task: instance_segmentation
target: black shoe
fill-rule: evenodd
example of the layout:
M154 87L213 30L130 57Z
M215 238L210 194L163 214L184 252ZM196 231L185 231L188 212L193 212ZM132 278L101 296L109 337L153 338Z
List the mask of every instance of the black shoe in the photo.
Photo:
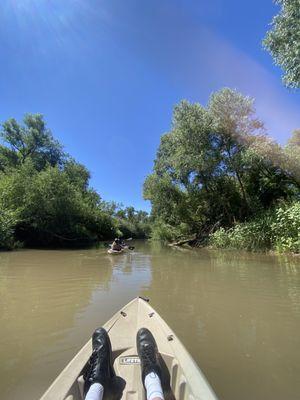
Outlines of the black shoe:
M151 332L146 328L142 328L138 331L136 341L137 347L137 351L140 359L142 372L142 381L144 385L145 376L152 372L155 372L161 380L161 369L159 361L159 355L157 345L155 340Z
M86 371L84 375L84 394L86 395L90 387L94 383L99 383L105 388L109 380L115 376L112 365L112 356L111 343L108 334L104 328L98 328L93 334L92 341L92 345L93 351L91 356L88 362L88 366Z

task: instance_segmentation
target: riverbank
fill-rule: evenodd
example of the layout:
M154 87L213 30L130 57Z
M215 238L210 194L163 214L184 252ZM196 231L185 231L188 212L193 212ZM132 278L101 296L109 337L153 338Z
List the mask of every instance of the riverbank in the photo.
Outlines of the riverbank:
M283 203L277 207L266 211L248 222L239 223L228 229L220 228L210 235L209 240L210 245L217 248L227 248L251 250L268 250L280 253L300 253L300 201L291 203Z
M211 248L240 250L257 251L280 253L288 253L296 255L300 253L300 201L291 203L283 202L278 206L260 213L253 219L249 221L237 223L231 227L226 228L220 227L212 232L205 235L192 234L189 238L172 241L171 245L176 246L185 245L191 247L207 246Z

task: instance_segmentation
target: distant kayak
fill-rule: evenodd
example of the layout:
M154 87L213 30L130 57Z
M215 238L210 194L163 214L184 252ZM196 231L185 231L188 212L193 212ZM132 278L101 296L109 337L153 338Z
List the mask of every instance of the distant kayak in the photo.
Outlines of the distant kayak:
M107 252L109 253L107 254L114 255L120 254L124 252L124 248L120 249L122 250L117 250L109 249Z
M126 244L127 245L122 245L120 250L114 250L111 248L107 251L109 255L110 254L120 254L124 252L124 251L133 250L134 250L135 247L133 246L129 246ZM111 247L113 245L110 244L109 246Z

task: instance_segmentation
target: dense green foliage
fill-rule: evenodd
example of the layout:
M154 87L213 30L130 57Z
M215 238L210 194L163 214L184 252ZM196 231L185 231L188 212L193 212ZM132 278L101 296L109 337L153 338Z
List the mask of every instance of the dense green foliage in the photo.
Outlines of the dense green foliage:
M300 253L300 203L296 202L293 204L287 204L280 206L273 210L268 212L249 222L239 223L233 227L226 230L222 228L211 234L209 242L213 246L219 248L248 249L246 250L259 250L272 249L281 252L287 252L285 251Z
M249 235L255 236L255 231L261 230L269 217L267 212L279 203L293 201L299 199L300 189L300 132L295 131L286 147L281 147L265 135L263 125L255 115L253 100L233 90L224 89L211 96L207 107L183 101L175 107L172 127L171 131L162 136L152 174L148 176L144 184L144 197L152 202L152 237L169 240L195 234L201 239L206 240L213 231L222 228L215 237L215 243L222 242L226 229L236 226L236 232L247 238L246 232L249 228ZM266 231L265 237L256 238L262 243L252 247L268 247L270 239ZM256 222L251 222L258 214L264 217ZM240 247L249 247L245 242ZM251 225L240 225L247 221Z
M117 219L119 224L119 228L124 236L126 237L141 238L145 238L149 237L150 233L150 223L149 218L147 212L143 211L137 211L132 207L127 207L126 209L120 208L116 211L115 216Z
M284 71L284 75L283 79L285 84L290 87L300 88L300 0L275 0L281 7L281 11L273 19L272 24L272 28L268 33L264 41L264 45L272 55L277 65L281 66Z
M257 218L248 222L240 223L235 224L232 228L226 229L222 227L210 235L209 240L209 244L215 247L220 248L247 249L245 250L259 250L270 249L272 246L272 232L271 227L275 220L271 214L267 213L266 215L262 214Z
M277 209L274 223L271 225L272 237L272 246L277 250L281 252L290 251L300 253L300 203L296 202L290 206L286 205Z
M78 163L66 154L47 128L41 115L26 115L23 127L13 119L4 123L1 133L2 143L0 147L0 248L12 248L17 242L29 246L79 246L91 244L97 241L124 235L144 237L148 218L146 214L137 212L132 208L130 216L125 214L121 221L114 212L89 185L90 174L84 166Z
M122 207L124 205L113 202L103 203L107 212L114 217L118 228L118 235L126 238L127 237L144 239L149 237L150 231L151 221L147 212L139 210L140 211L135 210L134 207Z

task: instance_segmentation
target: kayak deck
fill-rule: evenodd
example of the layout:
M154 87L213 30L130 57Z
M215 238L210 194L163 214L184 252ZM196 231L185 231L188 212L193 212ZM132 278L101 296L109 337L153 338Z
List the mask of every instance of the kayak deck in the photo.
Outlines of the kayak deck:
M203 375L189 354L176 336L164 321L146 301L140 298L135 298L111 318L104 326L109 334L112 345L114 368L116 376L105 392L104 399L141 400L145 399L145 392L141 380L141 370L136 348L136 333L142 327L148 328L154 336L157 343L161 358L162 370L162 384L166 399L187 400L216 400L216 397ZM83 400L83 373L92 350L91 339L79 352L58 377L40 400Z

